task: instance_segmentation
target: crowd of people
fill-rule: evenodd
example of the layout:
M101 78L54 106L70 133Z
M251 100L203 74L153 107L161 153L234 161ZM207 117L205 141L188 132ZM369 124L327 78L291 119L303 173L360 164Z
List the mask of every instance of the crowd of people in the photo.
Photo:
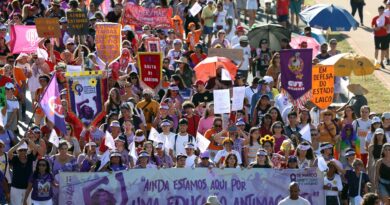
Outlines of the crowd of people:
M58 204L58 176L60 172L101 172L137 169L176 168L232 168L303 169L312 167L327 166L324 176L324 190L327 205L346 204L357 205L354 198L364 196L364 204L390 204L390 112L374 113L375 108L369 107L360 87L350 88L356 99L340 108L331 106L323 111L308 101L303 109L294 107L280 88L280 54L271 48L267 39L262 39L257 48L249 47L246 23L251 27L256 22L258 8L263 8L257 0L224 0L216 2L212 0L147 0L111 1L111 6L106 13L94 1L60 0L5 0L0 2L0 85L5 89L5 103L1 109L3 123L0 127L0 204ZM130 55L129 63L114 63L106 66L101 64L95 48L95 26L97 22L121 23L125 5L131 3L150 8L173 8L172 29L152 28L149 24L138 27L122 25L122 55ZM86 126L72 112L67 93L65 72L68 65L81 65L84 70L104 70L105 90L101 95L105 98L104 109L106 116L99 123ZM34 25L34 19L40 17L58 17L62 36L57 39L40 39L39 48L47 53L47 57L33 53L11 54L9 29L13 25ZM207 57L208 48L237 48L243 50L243 60L235 62L238 70L234 80L222 79L222 70L218 68L216 76L204 81L197 79L193 68ZM153 89L147 87L140 76L137 54L148 50L144 42L151 37L159 38L163 58L162 81L159 86ZM60 95L67 131L63 134L47 117L38 103L54 74L63 88ZM276 14L278 22L288 29L298 29L299 13L304 4L304 0L276 0L276 6L267 1L263 11L271 15ZM214 113L214 104L220 102L213 98L213 90L245 86L244 109L222 115ZM69 35L66 14L69 9L86 11L89 23L89 34L79 38ZM321 51L312 62L318 62L339 53L336 39L331 39L329 43L321 44ZM290 197L279 204L291 204L299 199L301 205L309 203L299 195L299 185L293 182L290 186ZM104 164L100 157L109 149L105 142L106 132L110 133L115 142L115 149L109 150L109 162ZM197 141L198 132L211 142L206 151L200 152ZM148 140L151 129L156 129L163 141L155 142ZM61 140L57 147L48 141L54 128ZM310 126L311 140L304 139L299 131L306 126ZM202 9L195 17L189 11L194 4L200 4ZM18 82L16 76L15 68L21 68L24 79ZM279 39L283 49L290 49L288 39ZM311 36L310 27L306 27L304 35ZM22 122L29 125L22 135ZM30 121L27 111L35 113ZM32 108L25 93L30 94Z

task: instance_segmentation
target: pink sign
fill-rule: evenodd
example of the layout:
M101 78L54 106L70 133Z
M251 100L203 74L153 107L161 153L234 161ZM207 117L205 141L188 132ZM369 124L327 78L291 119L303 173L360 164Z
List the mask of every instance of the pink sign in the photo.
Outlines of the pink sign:
M39 40L38 34L35 26L15 25L14 25L10 27L10 36L11 38L10 43L11 51L13 54L17 54L22 52L25 53L32 53L37 51Z

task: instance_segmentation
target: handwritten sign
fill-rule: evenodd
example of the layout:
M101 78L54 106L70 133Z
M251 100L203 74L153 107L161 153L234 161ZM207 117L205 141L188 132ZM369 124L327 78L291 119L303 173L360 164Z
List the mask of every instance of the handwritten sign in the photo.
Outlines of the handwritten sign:
M138 53L138 67L140 70L140 77L143 82L148 86L153 89L159 85L161 80L162 74L162 58L161 53L155 52L153 53Z
M217 100L218 98L218 103L215 103L214 106L214 113L219 114L230 113L230 93L229 89L225 89L221 90L214 90L213 93L213 99Z
M71 35L84 35L88 34L89 30L89 22L87 16L84 12L80 11L70 11L66 13L67 17L68 25L68 30Z
M300 187L300 195L306 199L312 204L319 205L325 205L325 196L323 186L323 173L316 169L284 169L280 170L270 169L214 169L210 170L206 169L176 169L173 168L169 169L135 169L128 171L115 172L111 173L105 172L88 173L88 172L79 173L75 172L60 172L59 177L60 182L59 199L64 204L101 204L101 196L104 196L104 201L108 204L130 204L134 205L151 204L155 205L184 204L200 205L205 203L208 196L217 194L219 200L222 205L245 204L253 204L276 205L285 197L289 195L288 186L292 181L296 181Z
M58 18L36 18L35 20L36 30L37 28L38 37L45 38L57 38L61 37L61 34L59 22Z
M334 92L334 68L335 67L331 66L318 65L313 67L312 72L312 97L311 101L321 109L325 109L333 102Z
M100 59L105 63L110 63L118 59L121 55L122 38L121 37L121 25L116 23L96 23L96 28L95 26L96 31L95 42L97 54Z
M236 60L241 61L243 57L243 53L242 49L237 49L219 48L209 48L208 51L208 56L211 57L216 56L220 57L224 57L228 58L232 60Z
M153 28L171 28L171 24L172 8L146 8L144 7L131 4L127 4L125 9L124 14L122 21L123 26L124 25L132 25L139 26L148 25L152 27Z
M245 87L243 86L239 87L233 87L233 92L232 107L232 111L235 111L243 109L244 98L245 96Z

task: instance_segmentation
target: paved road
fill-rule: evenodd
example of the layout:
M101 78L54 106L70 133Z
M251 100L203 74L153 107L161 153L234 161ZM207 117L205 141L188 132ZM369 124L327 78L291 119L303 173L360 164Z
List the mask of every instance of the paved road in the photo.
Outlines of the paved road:
M341 33L347 36L347 40L355 51L357 53L368 57L374 59L374 50L375 52L374 43L374 39L371 27L371 20L378 14L377 9L384 2L381 0L366 0L366 6L364 7L363 14L364 18L363 20L364 26L359 27L356 31L344 32ZM386 66L388 68L375 71L374 74L381 81L390 92L390 66ZM342 7L350 11L351 11L349 0L339 1L341 0L316 0L318 3L331 4L337 5ZM357 12L354 18L360 22L359 16Z

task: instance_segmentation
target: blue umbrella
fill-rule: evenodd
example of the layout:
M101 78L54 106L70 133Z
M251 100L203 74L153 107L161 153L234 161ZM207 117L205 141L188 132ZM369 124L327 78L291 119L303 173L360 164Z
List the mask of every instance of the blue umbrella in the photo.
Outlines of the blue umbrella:
M319 4L308 8L304 10L300 13L300 17L308 26L312 27L327 30L329 27L333 31L350 31L352 27L355 31L359 24L348 11L340 7L332 5Z

